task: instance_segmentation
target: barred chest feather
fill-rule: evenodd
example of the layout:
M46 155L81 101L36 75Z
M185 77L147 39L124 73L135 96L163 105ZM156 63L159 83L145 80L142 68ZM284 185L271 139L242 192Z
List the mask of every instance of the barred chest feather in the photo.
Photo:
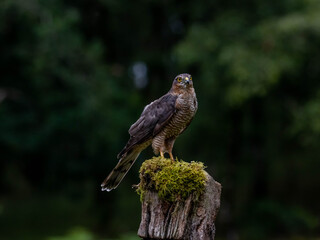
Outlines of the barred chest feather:
M186 93L179 95L176 104L177 111L176 112L173 116L171 120L165 128L163 132L166 138L176 137L187 127L194 116L197 110L197 100L194 91L190 93Z

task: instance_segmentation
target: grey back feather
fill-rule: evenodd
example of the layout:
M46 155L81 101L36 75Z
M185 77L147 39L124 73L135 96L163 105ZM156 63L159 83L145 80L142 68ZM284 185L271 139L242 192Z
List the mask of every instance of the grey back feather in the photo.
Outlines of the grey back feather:
M151 103L145 107L139 119L131 126L129 130L130 138L124 149L118 154L118 158L121 158L125 152L128 152L134 146L142 143L149 140L154 136L160 132L163 127L170 119L177 109L175 107L177 96L170 93L167 94L156 100Z

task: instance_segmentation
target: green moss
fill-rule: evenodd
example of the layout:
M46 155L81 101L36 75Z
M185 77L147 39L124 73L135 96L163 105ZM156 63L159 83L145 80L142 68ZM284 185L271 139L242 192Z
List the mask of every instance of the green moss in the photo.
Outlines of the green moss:
M140 183L137 191L142 201L146 190L156 191L158 193L159 197L167 201L171 202L179 200L184 200L192 194L195 200L204 192L206 178L206 174L203 163L199 162L194 162L188 163L181 160L177 160L173 162L169 159L158 157L153 157L153 158L145 161L140 168Z

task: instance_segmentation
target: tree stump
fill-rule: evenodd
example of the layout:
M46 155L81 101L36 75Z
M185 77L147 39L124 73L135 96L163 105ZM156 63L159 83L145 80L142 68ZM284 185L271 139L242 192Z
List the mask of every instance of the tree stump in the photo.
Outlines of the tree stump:
M186 240L213 240L215 235L215 221L220 205L221 185L213 179L210 175L205 172L206 181L204 191L196 201L192 194L184 200L178 200L171 202L161 199L155 190L145 190L142 201L142 218L138 232L138 236L145 240L157 239Z

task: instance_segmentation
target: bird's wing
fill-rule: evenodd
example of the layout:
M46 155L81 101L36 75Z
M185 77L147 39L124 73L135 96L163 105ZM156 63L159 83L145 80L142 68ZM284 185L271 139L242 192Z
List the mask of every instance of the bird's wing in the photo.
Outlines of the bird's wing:
M158 134L168 121L169 121L176 110L176 102L177 96L169 93L154 101L145 107L139 119L131 126L129 130L130 138L125 148L118 154L119 159L123 154L131 149L134 145L142 143L150 139L154 136Z

